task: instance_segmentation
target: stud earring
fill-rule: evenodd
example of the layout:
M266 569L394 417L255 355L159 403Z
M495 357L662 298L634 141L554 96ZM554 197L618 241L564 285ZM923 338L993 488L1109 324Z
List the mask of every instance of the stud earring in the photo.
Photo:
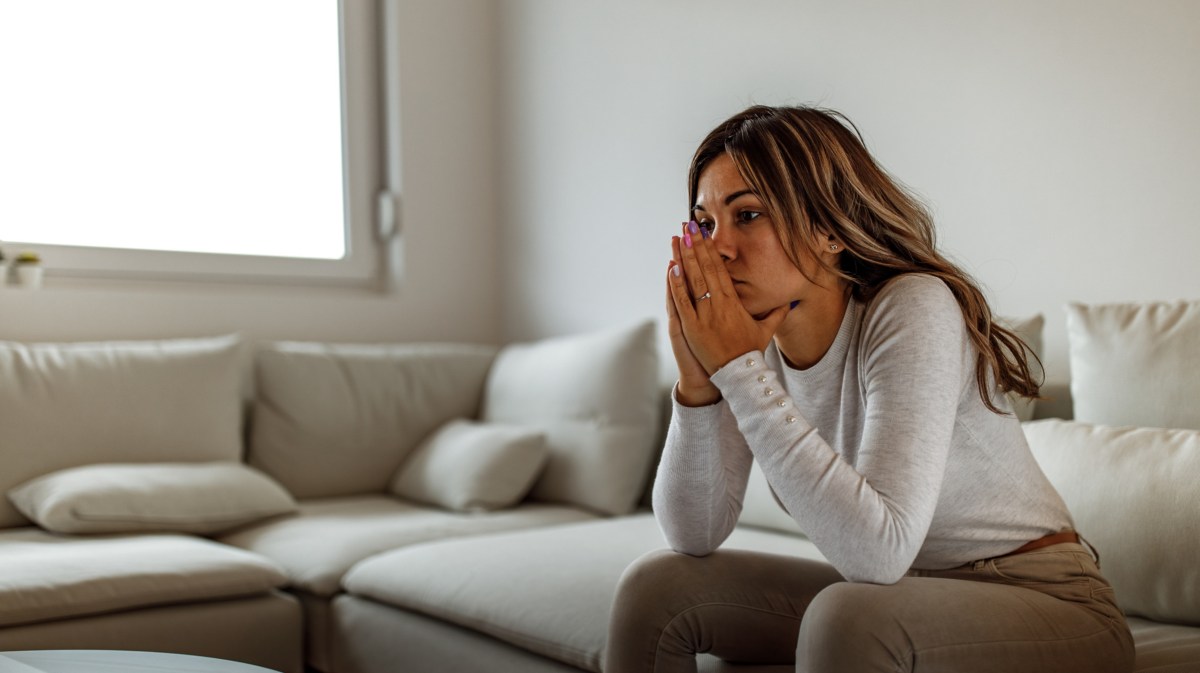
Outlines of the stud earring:
M835 251L839 248L837 244L830 244L829 249L831 251Z

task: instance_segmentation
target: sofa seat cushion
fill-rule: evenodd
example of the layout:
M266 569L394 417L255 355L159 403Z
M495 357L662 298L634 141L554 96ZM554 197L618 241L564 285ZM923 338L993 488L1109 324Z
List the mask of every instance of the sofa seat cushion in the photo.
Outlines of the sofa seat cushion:
M1129 618L1129 624L1137 649L1135 673L1193 673L1200 670L1200 627L1161 623L1139 618Z
M573 507L543 504L529 504L510 509L492 512L467 513L442 510L379 495L301 501L299 514L244 528L218 539L223 542L266 556L285 568L294 586L314 595L328 597L338 592L341 578L355 563L384 551L444 538L578 522L596 519L595 515Z
M280 567L263 557L204 539L180 535L94 536L78 538L53 535L32 527L0 531L0 627L154 606L263 594L285 585L288 579Z
M642 555L665 546L661 532L651 514L636 515L559 527L473 537L405 548L373 557L353 567L342 583L351 594L476 630L505 642L585 670L599 671L613 594L625 567ZM727 541L726 548L748 548L818 559L822 558L812 543L801 537L740 527Z

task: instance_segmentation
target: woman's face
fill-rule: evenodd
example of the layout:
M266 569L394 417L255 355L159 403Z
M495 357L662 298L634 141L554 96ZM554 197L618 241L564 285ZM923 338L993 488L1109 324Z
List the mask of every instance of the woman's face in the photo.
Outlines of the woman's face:
M762 201L751 191L728 154L723 153L709 163L700 174L697 187L697 199L693 207L693 219L711 233L717 251L721 254L742 304L751 315L758 316L796 300L804 301L816 286L794 265L786 253ZM806 271L815 279L820 267L814 261Z

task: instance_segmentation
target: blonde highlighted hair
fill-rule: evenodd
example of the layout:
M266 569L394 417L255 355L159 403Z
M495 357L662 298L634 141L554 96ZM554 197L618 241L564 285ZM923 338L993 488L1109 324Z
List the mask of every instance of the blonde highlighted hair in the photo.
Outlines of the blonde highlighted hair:
M786 252L797 267L803 270L802 258L810 257L847 283L853 297L866 302L889 280L906 272L934 275L946 283L960 306L970 339L977 349L976 374L978 389L985 406L1000 414L988 391L993 380L1001 391L1037 398L1040 384L1029 363L1031 353L1016 334L995 321L982 292L972 278L937 251L932 218L922 204L893 179L873 160L854 125L839 112L813 107L781 107L753 106L723 122L706 137L694 154L689 171L689 205L695 203L700 174L712 160L727 152L746 182L763 202ZM818 252L833 238L843 246L836 268L828 264Z

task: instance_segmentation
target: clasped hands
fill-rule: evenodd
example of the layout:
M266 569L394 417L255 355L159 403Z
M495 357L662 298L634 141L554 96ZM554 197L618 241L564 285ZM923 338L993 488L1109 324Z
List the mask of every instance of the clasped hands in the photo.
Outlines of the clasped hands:
M694 221L684 223L682 236L672 236L672 259L668 266L667 295L668 333L680 374L676 397L680 403L689 406L702 406L717 402L721 395L708 377L735 358L750 351L764 350L789 311L789 305L778 307L759 317L752 316L743 305L722 257L708 233Z

